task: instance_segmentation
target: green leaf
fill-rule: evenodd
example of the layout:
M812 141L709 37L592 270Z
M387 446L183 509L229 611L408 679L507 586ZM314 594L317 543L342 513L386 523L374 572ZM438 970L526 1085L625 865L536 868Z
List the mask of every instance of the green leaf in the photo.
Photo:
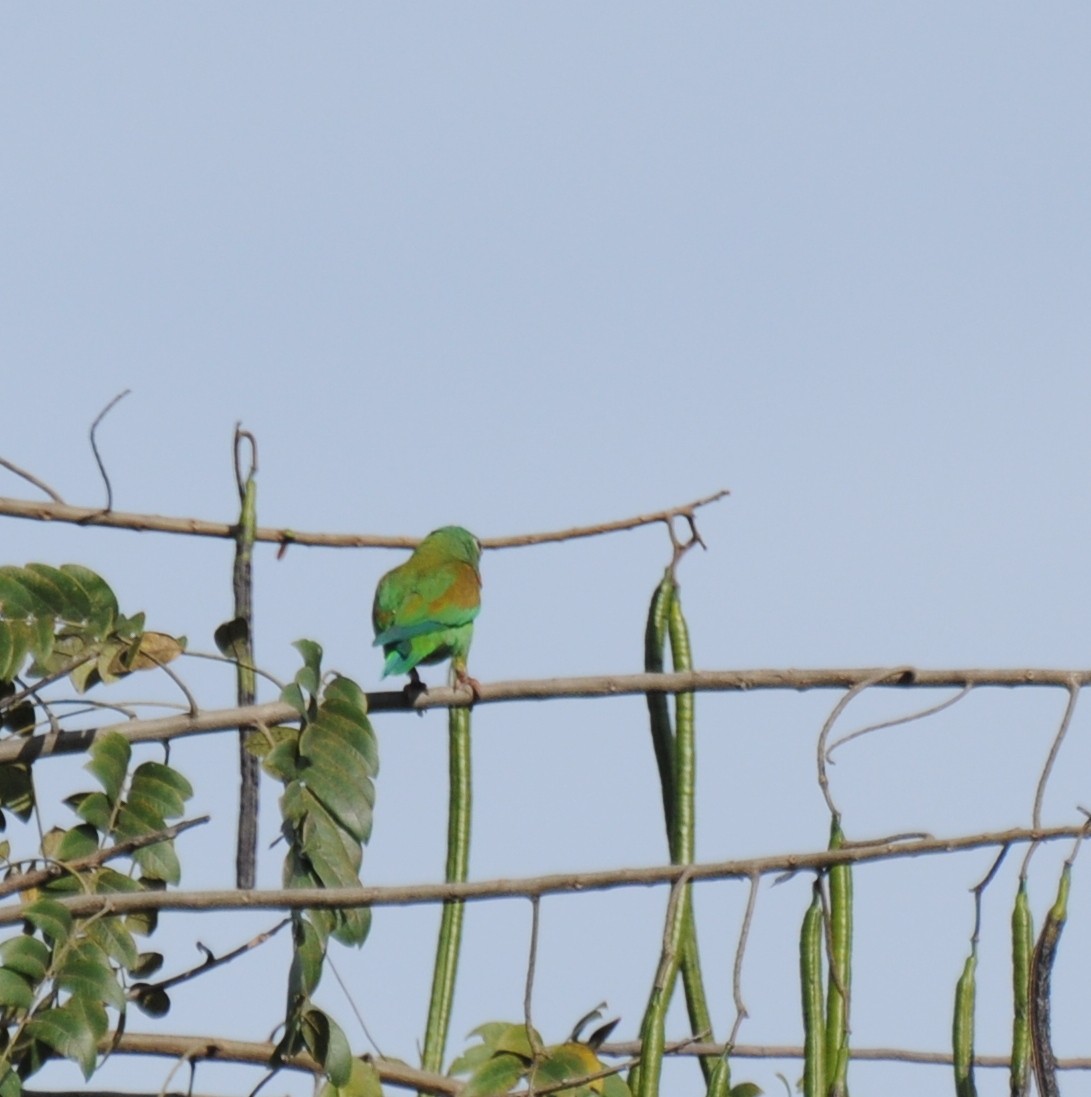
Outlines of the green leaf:
M82 586L63 568L55 568L39 563L28 563L24 569L24 575L37 576L48 582L57 593L59 600L55 605L56 613L68 621L83 621L91 614L92 606Z
M288 993L291 1000L298 998L309 998L317 987L321 977L325 953L323 940L312 924L304 916L294 920L293 933L295 946L289 976Z
M52 855L58 862L71 862L90 855L98 850L99 833L96 827L87 823L76 826L63 833L61 839Z
M76 996L102 1002L119 1010L124 1009L126 1001L124 990L119 986L115 973L103 948L93 939L78 940L67 952L55 976L56 985L71 992ZM90 931L110 919L105 919L88 926Z
M175 782L164 777L164 773L180 777L167 767L153 762L146 762L138 766L133 775L128 798L131 803L138 800L145 801L162 819L179 818L184 814L185 799L193 793L186 782L187 793L180 791Z
M0 615L9 620L43 615L49 611L35 595L22 581L22 569L9 565L0 566Z
M105 793L98 792L80 793L68 797L65 802L82 818L102 833L106 833L110 827L112 812L112 806Z
M36 985L44 979L49 966L50 952L43 942L30 935L22 934L0 943L0 964L4 968L24 976Z
M22 821L28 820L33 812L35 800L32 774L30 765L26 763L12 762L0 764L0 806L9 810Z
M100 1035L94 1014L96 1009L84 1000L74 998L60 1007L44 1010L34 1016L27 1024L26 1031L29 1036L41 1041L61 1056L75 1061L83 1072L85 1079L89 1079L95 1068L97 1056L97 1046ZM98 1010L102 1012L101 1034L106 1030L105 1014L99 1005Z
M143 979L152 975L161 969L164 961L162 954L155 952L145 952L138 955L136 963L130 967L130 973L135 977Z
M764 1092L759 1086L751 1082L744 1082L732 1087L730 1092L732 1097L760 1097Z
M284 703L290 706L301 715L306 715L307 709L307 703L299 686L293 682L283 688L280 695L280 700Z
M339 1026L326 1014L315 1006L306 1011L301 1019L301 1032L306 1047L313 1057L323 1068L326 1075L335 1086L343 1086L350 1080L353 1057L347 1040Z
M65 907L51 899L39 899L23 908L22 914L25 921L29 923L55 944L62 944L68 940L73 927L73 918Z
M301 639L294 642L292 646L296 648L302 656L304 665L294 678L294 682L313 696L318 695L321 679L321 661L323 652L321 646L312 640Z
M172 789L183 802L193 797L193 786L183 774L167 765L154 762L143 762L135 771L134 778L146 779L155 783Z
M18 1075L14 1070L8 1069L0 1068L2 1075L0 1078L0 1097L21 1097L22 1093L22 1085Z
M77 564L67 564L61 566L60 570L73 579L83 590L88 600L90 609L84 620L95 630L97 635L104 636L110 629L118 617L118 605L114 593L102 578L89 569Z
M453 1061L449 1069L450 1075L468 1074L479 1068L493 1053L493 1049L484 1044L476 1044L469 1048L460 1056Z
M0 1005L3 1009L30 1010L34 1002L35 994L34 986L23 976L15 972L4 968L0 968Z
M0 680L9 681L20 671L30 649L32 633L29 625L24 620L0 620Z
M381 1081L377 1069L370 1063L355 1057L352 1062L349 1080L342 1085L338 1086L329 1081L325 1082L319 1092L319 1097L382 1097Z
M237 661L245 661L248 657L248 647L250 640L250 634L247 620L242 617L236 617L219 625L214 632L214 641L221 654Z
M546 1049L546 1057L537 1063L533 1076L535 1088L544 1087L571 1079L580 1079L599 1072L604 1069L604 1065L586 1044L570 1042ZM587 1087L580 1087L576 1092L582 1091Z
M64 575L55 568L40 564L32 564L18 570L18 581L34 600L38 608L34 616L57 616L70 620L81 620L86 614L86 601L80 599L83 610L72 604L72 599L66 596L54 578ZM81 588L65 575L62 580L71 588L82 594Z
M139 956L133 937L119 917L107 917L86 923L85 933L104 953L127 969L136 964Z
M336 702L344 706L356 714L356 722L365 723L368 709L366 694L355 681L342 675L335 675L327 685L323 695L324 702L328 704ZM346 718L353 718L348 716L346 711Z
M518 1055L529 1062L533 1059L533 1050L526 1025L517 1023L509 1025L505 1031L498 1034L493 1045L495 1051ZM535 1037L539 1036L535 1031Z
M632 1092L629 1086L623 1078L618 1074L613 1074L601 1080L601 1097L632 1097Z
M35 707L32 701L25 700L4 711L1 725L18 735L29 735L35 730L37 716Z
M337 821L358 842L366 842L370 836L372 824L371 802L374 793L366 765L360 756L345 748L342 740L320 721L307 726L300 740L300 755L307 765L301 769L301 778Z
M122 790L131 756L131 747L127 739L118 732L106 732L96 736L90 748L90 758L85 767L96 777L103 786L106 796L113 805L118 799Z
M526 1071L527 1064L521 1057L505 1053L493 1055L469 1077L460 1093L460 1097L490 1097L508 1093L519 1081Z

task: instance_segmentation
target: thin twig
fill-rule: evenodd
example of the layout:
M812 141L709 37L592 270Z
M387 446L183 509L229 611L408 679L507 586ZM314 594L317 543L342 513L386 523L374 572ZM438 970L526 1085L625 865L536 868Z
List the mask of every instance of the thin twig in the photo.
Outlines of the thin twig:
M382 1057L383 1053L377 1042L373 1037L356 1002L353 997L346 982L341 975L331 956L327 954L324 965L328 966L346 999L366 1039L373 1049L376 1055Z
M838 864L860 864L1038 841L1071 840L1085 831L1082 825L1040 829L1017 829L878 846L862 846L716 862L552 874L528 878L409 885L255 890L248 892L229 890L149 892L57 898L74 916L85 917L105 910L114 915L147 910L241 910L352 909L364 907L398 906L539 896L621 888L672 885L684 875L693 881L739 879L770 875L790 870L822 870ZM0 906L0 926L21 921L21 910Z
M64 504L63 498L49 485L25 469L0 456L0 465L38 488L48 495L57 503Z
M829 735L839 716L854 698L869 687L890 679L896 680L912 673L914 668L907 666L878 670L868 677L852 686L834 707L822 728L818 740L817 750L818 778L820 788L832 815L839 817L840 813L831 796L827 774L827 765L828 757L826 744Z
M1055 735L1037 784L1032 812L1032 824L1036 827L1040 826L1041 813L1045 792L1052 769L1071 722L1079 697L1080 682L1074 677L1068 683L1068 701L1058 729ZM1032 844L1025 853L1020 874L1020 879L1025 879L1028 872L1030 863L1036 847Z
M756 903L761 877L757 874L750 876L750 885L747 903L741 927L733 965L732 980L733 1001L736 1009L736 1016L727 1041L727 1048L733 1047L743 1020L750 1016L742 996L742 965Z
M210 951L199 945L205 951L205 960L186 971L154 983L139 983L134 985L145 992L149 989L165 991L209 971L224 965L270 940L292 921L287 917L271 928L260 933L242 945L218 957ZM139 997L130 990L129 998Z
M0 898L15 893L19 893L38 887L68 872L79 872L85 869L96 867L116 857L126 855L138 849L172 839L187 830L208 822L211 818L206 815L178 823L151 834L125 839L80 858L65 863L53 862L43 868L12 876L0 882Z
M974 896L975 920L971 941L971 945L975 949L980 937L980 933L982 902L983 893L995 877L1007 855L1010 849L1010 844L1005 844L1000 849L992 865L986 874L971 890Z
M972 684L966 684L953 696L933 706L898 717L869 725L849 733L837 740L828 747L826 754L827 761L839 747L873 732L883 730L917 721L936 714L954 705L967 696L974 688Z
M89 433L90 443L96 463L105 485L106 491L106 505L103 513L108 514L112 511L112 486L97 445L96 436L97 428L105 417L119 401L129 394L131 390L125 389L114 397L100 412L91 425Z

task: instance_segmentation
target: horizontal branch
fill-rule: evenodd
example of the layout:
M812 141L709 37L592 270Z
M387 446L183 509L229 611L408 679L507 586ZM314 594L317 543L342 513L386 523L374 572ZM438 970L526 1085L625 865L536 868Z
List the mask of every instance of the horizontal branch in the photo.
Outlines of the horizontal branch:
M875 679L880 672L873 668L767 669L697 671L680 673L613 675L514 680L480 684L477 705L507 702L642 695L651 692L746 692L760 690L806 691L820 689L849 689ZM235 730L240 726L296 722L298 714L292 707L279 701L144 720L130 720L109 726L25 737L10 737L0 741L0 763L86 751L98 734L115 731L134 743L162 741L192 735ZM873 684L872 688L1082 687L1091 684L1091 670L1048 668L950 669L933 670L893 667L888 678ZM410 701L405 691L378 691L367 694L369 712L412 711L470 705L472 696L468 690L440 687L428 689Z
M56 501L42 502L0 497L0 515L33 520L126 529L141 532L150 531L234 540L237 531L234 524L194 518L143 514L76 506ZM525 546L569 540L628 530L658 522L669 522L676 517L692 518L695 509L717 501L730 493L725 489L685 504L624 519L555 531L480 539L484 548L491 549ZM253 540L284 545L292 544L340 548L412 548L419 543L421 537L360 534L340 534L298 531L287 528L257 527Z
M926 1052L888 1047L864 1048L853 1046L850 1053L853 1061L900 1062L923 1065L953 1066L953 1054L949 1052ZM730 1048L730 1057L737 1059L803 1059L805 1050L800 1046L786 1045L737 1045ZM710 1042L691 1042L668 1053L677 1056L719 1056L725 1051L724 1045ZM640 1054L640 1041L620 1041L603 1044L599 1050L603 1056L627 1058ZM979 1055L974 1056L974 1066L985 1068L1010 1068L1009 1055ZM1091 1058L1075 1057L1056 1061L1058 1068L1068 1070L1091 1070Z
M258 891L219 890L86 895L58 899L75 917L101 913L125 915L140 911L181 911L329 909L430 904L452 900L475 901L673 884L683 874L692 881L735 879L816 871L838 864L858 864L1016 844L1072 839L1085 833L1083 825L1036 829L1020 828L962 836L855 844L837 849L703 863L552 874L533 877L472 882L348 888L281 889ZM0 906L0 926L22 921L20 906Z
M190 1036L166 1034L149 1034L125 1032L120 1035L108 1034L99 1044L102 1052L159 1056L193 1061L202 1059L270 1067L275 1045L271 1043L233 1040L220 1037ZM399 1061L367 1056L383 1082L396 1087L409 1088L441 1097L454 1097L462 1087L462 1083L445 1076L419 1070ZM322 1069L308 1054L286 1057L281 1066L320 1075Z
M104 1052L111 1048L114 1053L185 1059L189 1061L208 1060L268 1067L274 1050L273 1043L234 1040L216 1036L192 1036L169 1034L148 1034L125 1032L119 1038L110 1033L100 1044ZM395 1087L411 1088L440 1097L456 1097L464 1083L452 1078L419 1070L400 1061L368 1056L382 1082ZM898 1062L922 1065L952 1066L953 1058L950 1052L925 1052L889 1047L853 1047L851 1054L855 1061ZM733 1059L802 1059L804 1052L802 1047L791 1045L736 1045L730 1050ZM608 1057L634 1057L640 1053L640 1041L610 1042L602 1046L599 1053ZM719 1044L689 1042L668 1053L687 1056L718 1055L725 1049ZM286 1059L283 1066L318 1075L321 1069L310 1056L304 1054ZM1008 1068L1011 1060L1005 1055L976 1055L974 1064L982 1068ZM1063 1070L1091 1070L1091 1058L1068 1058L1058 1060L1057 1067Z

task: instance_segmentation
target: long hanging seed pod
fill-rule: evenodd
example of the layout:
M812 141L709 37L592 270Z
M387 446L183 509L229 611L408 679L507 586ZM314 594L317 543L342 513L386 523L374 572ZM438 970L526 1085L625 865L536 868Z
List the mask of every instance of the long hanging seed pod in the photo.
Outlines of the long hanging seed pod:
M847 1074L849 1055L849 1021L848 1014L851 985L851 958L853 927L852 868L848 863L833 865L828 871L829 887L829 963L826 1017L826 1055L827 1091L830 1097L847 1097ZM829 849L834 850L842 848L844 841L839 815L834 814L831 819Z
M1013 1035L1010 1077L1010 1097L1027 1097L1031 1050L1029 1011L1030 984L1033 949L1033 922L1029 904L1025 877L1020 882L1011 920L1012 938L1013 1000Z
M470 708L452 707L449 711L449 799L448 844L445 878L446 882L464 882L468 875L472 797L470 736ZM449 1027L461 941L464 907L463 902L450 900L443 905L422 1058L422 1069L435 1073L441 1072Z
M952 1042L956 1097L976 1097L977 1093L974 1075L974 1034L976 989L977 943L975 939L956 985L952 1030Z
M235 530L235 556L233 569L234 619L227 627L232 633L230 645L236 660L237 700L239 707L251 706L256 698L256 679L254 667L252 612L253 608L252 556L256 527L256 444L252 435L236 426L234 445L235 471L240 501L240 515ZM255 887L260 776L259 758L246 748L246 739L252 728L239 727L240 797L236 855L236 880L238 889L251 889ZM241 442L248 439L251 449L251 461L248 473L244 478L240 462Z
M812 901L805 914L800 932L800 968L803 1024L804 1028L804 1058L803 1097L824 1097L826 1090L826 1069L825 1022L822 965L824 923L820 882L815 881Z
M672 864L692 863L695 856L695 736L694 695L690 693L677 694L675 702L675 728L671 722L670 708L665 694L649 692L647 696L652 738L660 776L668 843ZM669 637L674 671L692 670L692 653L678 589L671 570L667 569L651 600L645 632L645 669L653 673L665 670L665 646ZM665 988L667 1003L672 995L676 972L680 967L691 1028L694 1035L711 1034L711 1021L701 973L691 898L685 905L686 919L682 929L680 962ZM700 1061L706 1084L711 1082L717 1063L717 1057L705 1056Z
M1059 1097L1056 1063L1051 1041L1051 975L1061 934L1067 919L1067 907L1072 865L1070 860L1065 863L1059 883L1057 897L1047 916L1034 951L1031 969L1030 1012L1030 1032L1033 1045L1033 1062L1036 1081L1040 1097Z

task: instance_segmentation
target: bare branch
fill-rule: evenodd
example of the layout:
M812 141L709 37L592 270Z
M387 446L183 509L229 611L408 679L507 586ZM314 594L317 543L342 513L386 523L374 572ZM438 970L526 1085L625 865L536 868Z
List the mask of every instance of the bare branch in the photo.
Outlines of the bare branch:
M779 670L775 669L701 671L516 680L482 684L475 705L577 697L614 697L658 692L744 692L758 690L795 690L872 688L940 688L970 684L974 686L1075 688L1091 684L1091 672L1043 668L922 670L903 667L882 671L863 669ZM280 701L146 720L132 720L107 727L75 730L53 735L0 739L0 763L84 751L104 731L118 732L131 742L151 742L236 729L240 724L271 725L297 722L298 712ZM466 690L435 686L408 701L404 690L368 693L369 712L417 711L470 705L472 699Z
M104 1050L113 1047L114 1053L146 1055L174 1058L184 1057L190 1060L213 1059L217 1061L269 1066L276 1045L270 1043L230 1040L215 1036L188 1036L165 1034L126 1033L119 1037L109 1033L98 1045ZM425 1072L395 1060L370 1057L363 1057L375 1067L383 1083L402 1088L411 1088L440 1097L456 1097L462 1086L461 1082L442 1075ZM321 1075L321 1068L309 1055L301 1054L283 1059L279 1064L285 1068Z
M199 945L205 952L205 959L199 964L181 973L150 984L144 983L135 985L146 991L149 987L164 991L232 961L270 940L286 926L290 924L290 919L286 918L267 930L263 931L250 940L230 951L219 956ZM128 997L132 998L136 996L131 989Z
M43 503L0 497L0 515L42 521L53 521L134 530L140 532L151 531L234 540L236 525L193 518L130 513L75 506L58 502ZM645 525L668 521L673 517L691 517L694 510L723 498L728 492L724 490L683 505L615 521L557 531L481 539L483 547L493 549L528 546L575 539L629 530ZM257 527L254 540L283 546L292 544L338 548L414 548L420 541L420 537L391 535L343 534L297 531L287 528Z
M752 878L792 871L813 871L839 864L862 864L877 861L956 852L1013 844L1073 839L1084 833L1085 824L1039 829L1015 828L1003 831L884 844L864 844L841 848L717 862L553 874L534 877L453 883L345 888L276 889L241 892L235 890L181 891L75 896L57 900L75 916L84 917L101 912L120 915L147 910L219 910L346 909L383 906L400 906L534 896L674 884L684 876L691 881ZM0 926L22 921L20 909L0 907Z
M805 1050L800 1046L786 1045L738 1045L730 1047L712 1042L696 1042L684 1047L668 1048L667 1054L689 1056L717 1056L728 1050L733 1058L746 1059L803 1059ZM853 1045L851 1058L855 1061L892 1062L947 1066L954 1065L952 1052L928 1052L886 1047L862 1048ZM640 1041L607 1042L600 1050L604 1056L632 1056L640 1053ZM976 1055L973 1065L984 1068L1010 1068L1010 1058L1004 1055ZM1057 1061L1058 1068L1065 1070L1091 1070L1091 1058L1072 1058Z

